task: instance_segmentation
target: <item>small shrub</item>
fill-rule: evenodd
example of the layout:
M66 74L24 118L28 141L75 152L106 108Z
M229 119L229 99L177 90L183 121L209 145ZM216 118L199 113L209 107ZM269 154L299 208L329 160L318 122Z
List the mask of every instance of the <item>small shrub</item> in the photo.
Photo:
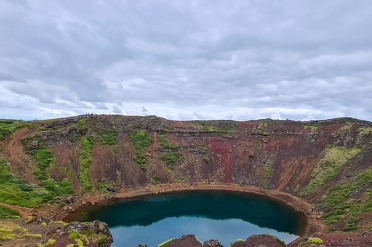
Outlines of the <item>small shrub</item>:
M320 245L323 244L323 240L317 237L310 237L307 242L309 244L316 244Z
M56 242L56 240L54 239L48 239L47 244L46 242L46 246L50 246L55 244Z

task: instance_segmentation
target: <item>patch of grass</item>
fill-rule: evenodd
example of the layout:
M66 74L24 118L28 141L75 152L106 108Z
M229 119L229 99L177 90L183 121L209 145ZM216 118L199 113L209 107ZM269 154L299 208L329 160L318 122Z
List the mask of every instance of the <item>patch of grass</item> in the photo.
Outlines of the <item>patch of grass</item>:
M44 201L50 200L57 196L68 194L73 194L74 192L71 184L67 178L60 181L56 181L50 178L48 171L49 168L55 165L55 160L53 154L51 150L47 148L37 149L34 155L34 157L37 165L37 169L34 173L36 177L40 180L42 185L50 194L44 196Z
M23 238L27 237L30 238L40 238L43 236L39 234L33 234L28 231L28 229L20 227L20 226L12 222L8 221L0 221L0 241L9 240L14 240Z
M17 129L28 126L28 123L23 121L17 120L0 120L0 140L3 140L10 135L16 131Z
M318 162L316 166L312 172L311 179L308 185L301 191L300 195L306 195L317 189L335 177L345 164L357 154L362 150L358 147L348 148L344 147L328 146L323 152L323 158Z
M89 119L87 118L82 118L77 121L79 122L77 122L79 127L85 127L89 121Z
M321 245L323 244L323 240L317 237L311 237L306 241L301 243L300 245L310 245L314 244L317 245Z
M84 234L83 234L76 230L73 230L69 232L68 239L70 240L74 240L78 246L84 246L84 242L87 247L89 245L89 241L87 236Z
M150 136L146 130L141 130L130 133L128 136L135 150L135 153L134 160L137 165L139 165L140 169L145 172L146 170L146 165L147 159L146 152L148 147L152 144L153 140Z
M0 218L11 218L18 217L20 216L19 212L0 205Z
M178 150L180 147L177 145L170 143L169 141L166 133L159 133L158 135L158 139L161 147L166 150Z
M258 135L269 135L268 124L267 122L260 122L258 125L253 128L252 133Z
M358 134L361 136L371 136L372 134L372 127L363 127L358 129Z
M88 171L91 165L92 161L92 152L94 144L93 138L89 136L83 136L81 139L81 145L79 154L80 156L80 181L83 185L86 191L91 191L93 190L93 186L90 181L88 175Z
M170 143L166 134L167 133L159 133L158 136L159 142L161 146L164 150L160 157L161 160L168 166L173 167L178 163L179 163L182 158L182 154L177 151L177 150L181 148L177 145Z
M112 180L106 179L105 180L98 183L97 185L97 189L102 193L103 193L107 192L107 188L112 187L114 186L114 182L110 181Z
M106 145L115 145L117 141L117 132L113 130L106 130L100 134L100 140L101 144Z
M54 165L54 161L55 162L53 154L51 150L47 148L42 148L44 149L39 149L34 153L34 157L36 161L37 166L37 170L34 173L35 175L40 181L45 180L49 177L48 172L48 168L49 168Z
M182 154L178 152L166 152L162 154L161 153L160 159L168 166L173 167L178 164L181 160L182 158Z
M31 185L19 179L12 173L10 163L5 159L0 157L0 201L4 202L9 204L22 206L27 207L33 207L42 202L45 201L45 197L49 193L43 188L39 188L35 185Z
M218 133L234 133L236 130L236 123L235 123L232 121L192 121L193 125L201 132Z
M158 176L155 176L151 177L151 183L155 184L159 184L160 182L160 177Z
M325 224L333 224L338 222L345 217L349 217L346 227L345 225L346 230L353 229L357 226L357 220L359 215L363 213L372 211L372 193L367 188L371 187L372 183L372 168L371 168L359 173L351 182L345 183L334 187L325 194L322 198L322 200L318 206L318 208L326 212L323 216ZM364 194L357 200L352 198L353 193L362 191L366 190Z

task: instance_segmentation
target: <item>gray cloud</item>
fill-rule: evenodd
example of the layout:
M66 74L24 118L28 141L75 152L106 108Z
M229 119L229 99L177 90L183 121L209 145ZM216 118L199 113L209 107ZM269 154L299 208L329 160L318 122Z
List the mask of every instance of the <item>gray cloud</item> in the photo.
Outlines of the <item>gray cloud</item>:
M173 119L249 119L264 118L315 119L348 116L372 120L372 101L370 96L372 92L372 34L369 30L372 19L372 4L369 0L345 1L268 1L264 0L238 1L106 1L101 0L89 1L21 1L2 0L0 6L0 117L23 118L29 119L66 116L88 112L140 115L153 114Z

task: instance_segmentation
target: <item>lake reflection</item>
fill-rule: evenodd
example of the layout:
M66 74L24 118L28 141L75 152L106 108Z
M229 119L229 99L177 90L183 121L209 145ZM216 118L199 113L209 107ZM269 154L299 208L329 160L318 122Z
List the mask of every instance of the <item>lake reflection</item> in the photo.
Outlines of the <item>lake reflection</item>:
M278 203L261 197L248 195L240 193L222 192L184 192L116 202L109 205L92 207L76 214L74 220L92 220L97 219L108 223L114 238L114 246L136 246L140 243L146 244L151 247L171 238L178 238L185 234L195 234L199 240L204 241L211 239L219 239L225 247L239 238L243 239L254 234L264 234L269 233L278 237L288 243L296 238L303 226L301 217L289 208Z

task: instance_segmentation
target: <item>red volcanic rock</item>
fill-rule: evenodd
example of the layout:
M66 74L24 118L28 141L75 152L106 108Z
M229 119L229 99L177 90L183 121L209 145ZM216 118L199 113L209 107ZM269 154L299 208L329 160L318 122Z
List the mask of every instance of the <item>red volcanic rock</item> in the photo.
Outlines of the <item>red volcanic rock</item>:
M217 240L207 240L209 241L205 241L203 245L203 247L223 247L223 245Z
M169 242L161 246L164 247L202 247L202 244L198 241L194 235L185 235L180 238L172 240Z
M232 244L232 247L259 247L257 246L264 247L280 247L287 246L282 241L275 237L271 235L264 234L262 235L254 235L248 238L244 241L238 241Z

